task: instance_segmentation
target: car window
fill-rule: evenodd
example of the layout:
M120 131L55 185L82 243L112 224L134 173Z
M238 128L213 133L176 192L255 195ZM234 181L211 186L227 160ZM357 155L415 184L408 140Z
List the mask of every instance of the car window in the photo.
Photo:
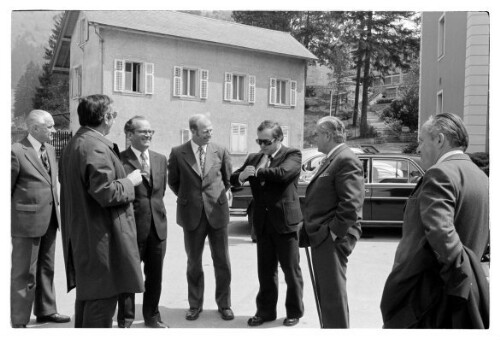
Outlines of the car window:
M303 181L308 183L315 174L319 168L321 162L325 156L324 154L319 154L306 162L302 164L302 169L300 177L300 181Z
M411 162L409 162L409 179L410 183L416 183L422 175L421 171Z
M372 161L372 183L409 183L409 161L402 159L375 159L375 157Z

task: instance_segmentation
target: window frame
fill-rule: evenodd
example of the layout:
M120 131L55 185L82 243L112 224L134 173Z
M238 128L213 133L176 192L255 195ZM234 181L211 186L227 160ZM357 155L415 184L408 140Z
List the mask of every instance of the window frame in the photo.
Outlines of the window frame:
M437 49L437 56L439 62L445 55L445 40L446 26L446 22L445 17L446 13L443 13L439 19L438 22L438 29L437 40L438 44Z
M240 72L224 72L223 93L223 100L227 102L239 104L255 104L256 80L256 76ZM237 81L235 85L235 77ZM242 99L237 97L242 96ZM235 93L237 94L235 99Z
M173 71L173 77L172 96L177 98L189 100L195 100L197 99L204 100L208 99L209 79L209 71L195 66L184 65L182 66L174 66ZM191 71L194 72L194 77L187 76ZM194 94L189 93L192 87L194 87ZM185 73L188 80L187 85L185 85ZM184 95L184 89L185 87L188 91Z
M113 92L132 95L150 95L154 94L154 64L142 60L134 59L114 59L113 88ZM126 89L127 75L127 64L131 64L132 83L136 79L139 83L139 90L135 91L131 89ZM134 65L139 65L140 67L138 71L134 70Z
M74 99L79 99L82 95L83 76L82 71L82 65L77 65L72 68L71 77L71 98ZM77 76L77 72L78 74L80 76ZM75 87L76 85L76 89L75 91Z
M284 107L293 108L297 106L297 81L292 79L288 79L283 77L271 77L269 83L269 105L272 105L276 107ZM280 84L284 84L284 89L279 86ZM284 95L285 101L283 104L282 99ZM278 97L281 99L278 102Z

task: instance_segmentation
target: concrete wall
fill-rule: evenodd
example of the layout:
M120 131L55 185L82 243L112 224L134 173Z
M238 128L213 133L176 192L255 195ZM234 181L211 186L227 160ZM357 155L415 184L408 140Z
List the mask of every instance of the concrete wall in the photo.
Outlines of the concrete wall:
M288 126L290 146L301 148L303 140L305 61L298 59L204 43L138 33L105 29L101 29L100 34L104 40L102 47L103 62L101 71L99 40L91 28L89 41L85 46L83 52L77 45L74 38L72 44L71 65L83 64L83 94L103 93L113 97L114 107L118 114L115 126L108 137L121 148L125 147L125 139L123 127L127 119L137 114L147 116L156 132L153 141L152 149L168 155L172 147L181 144L180 130L188 128L188 118L195 113L209 113L214 127L213 141L229 148L231 123L244 123L248 125L248 152L258 151L258 146L255 142L257 126L265 119L276 119L281 125ZM114 92L113 85L114 59L123 59L154 64L154 95L141 94ZM182 99L174 96L172 91L174 66L184 66L209 70L208 98L204 100L198 99ZM223 100L224 72L237 72L256 76L256 104L227 102ZM297 105L293 107L278 107L269 105L269 77L297 80ZM73 130L79 127L76 111L77 101L72 101L70 106ZM231 155L235 166L242 163L246 157L248 153Z

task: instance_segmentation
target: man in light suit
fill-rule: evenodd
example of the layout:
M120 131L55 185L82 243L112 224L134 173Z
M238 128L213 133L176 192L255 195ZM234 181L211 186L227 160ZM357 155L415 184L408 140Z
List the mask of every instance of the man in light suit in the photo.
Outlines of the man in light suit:
M21 142L12 145L11 156L11 227L12 249L11 286L11 322L13 328L25 328L29 322L32 308L34 303L34 313L37 317L37 322L51 322L62 323L69 322L71 318L57 313L54 285L54 263L56 234L60 224L60 219L58 207L59 203L57 189L57 165L54 148L48 143L52 141L52 135L55 131L53 118L48 112L41 110L33 110L28 115L26 121L29 133Z
M212 125L210 121L205 115L198 114L189 118L189 125L193 138L185 144L172 148L168 163L168 182L169 186L177 197L177 222L184 230L184 242L187 255L187 272L189 309L186 314L186 320L196 320L202 311L204 296L204 275L202 267L202 257L205 240L208 236L214 265L216 285L216 302L218 306L218 310L223 320L231 320L235 318L231 309L230 288L231 276L230 261L228 247L228 232L227 227L229 220L228 196L230 192L231 161L227 150L223 147L210 142L212 135Z
M144 292L144 288L132 202L135 198L134 186L142 184L141 170L137 169L127 175L120 160L117 146L106 138L114 124L117 114L112 105L112 101L107 95L95 94L80 99L77 111L79 120L81 126L65 148L61 160L60 182L61 186L61 210L63 245L68 291L76 287L75 316L75 328L111 328L119 294Z
M301 152L296 149L287 147L281 144L283 137L282 129L277 122L266 120L261 123L257 130L257 141L262 152L250 154L244 164L231 175L231 184L236 187L240 186L248 180L251 186L254 210L253 219L257 241L258 276L260 287L256 300L257 306L257 314L248 320L248 326L258 326L265 322L276 320L276 308L278 297L278 262L284 272L287 289L285 306L287 315L283 322L284 326L295 326L304 313L303 298L303 280L299 262L298 233L302 216L297 189L301 168Z
M346 274L348 257L351 253L361 235L361 228L360 223L364 198L364 185L363 168L361 162L345 143L345 129L343 124L337 117L324 117L317 122L316 130L318 150L327 156L307 187L304 203L304 225L305 231L310 241L314 271L321 312L323 328L349 328L349 315L346 285Z
M469 156L464 153L468 146L469 138L464 123L456 114L444 113L429 117L422 127L419 137L419 146L423 167L426 172L409 198L404 214L402 238L396 251L393 268L386 282L381 304L385 328L488 328L489 318L474 312L480 310L479 306L488 304L486 295L478 294L478 284L473 283L471 268L478 263L488 244L489 224L488 176L472 162ZM413 291L419 291L424 284L432 282L431 287L422 290L423 296L404 294L408 296L415 296L416 305L412 301L401 303L397 296L413 286ZM484 272L479 270L478 282L485 279ZM458 294L462 282L465 289L465 295Z
M158 308L162 287L162 280L163 262L166 250L167 224L167 218L163 199L165 194L167 178L167 160L165 156L149 149L154 132L144 116L135 116L125 123L124 131L131 145L125 151L121 152L121 159L127 175L137 169L141 170L142 177L142 183L135 187L134 213L137 231L137 240L141 259L144 264L145 286L145 291L143 295L143 315L146 326L152 328L164 328L168 327L162 321ZM124 293L119 296L117 321L120 328L130 328L135 316L135 293Z

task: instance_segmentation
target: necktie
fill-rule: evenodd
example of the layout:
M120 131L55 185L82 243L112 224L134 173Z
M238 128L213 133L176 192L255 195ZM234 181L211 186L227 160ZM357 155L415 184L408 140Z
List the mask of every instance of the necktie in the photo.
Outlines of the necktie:
M140 155L141 161L141 173L145 178L149 183L150 181L150 168L147 162L147 158L145 153L143 151Z
M199 146L198 151L199 151L199 155L200 169L202 177L204 177L205 159L205 154L204 150L202 146Z
M40 157L45 169L46 169L47 172L50 173L50 165L49 163L47 154L45 145L43 143L40 148Z

